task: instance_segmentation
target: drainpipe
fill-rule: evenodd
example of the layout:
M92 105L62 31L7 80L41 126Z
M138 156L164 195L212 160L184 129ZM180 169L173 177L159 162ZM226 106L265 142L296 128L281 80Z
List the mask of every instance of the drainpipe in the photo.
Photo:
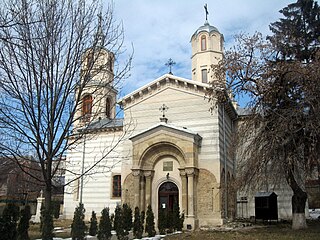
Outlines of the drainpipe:
M225 113L225 104L223 104L222 107L223 107L222 111L223 123L223 145L224 161L225 177L224 175L225 191L224 205L225 207L225 218L227 218L228 206L228 197L227 192L228 194L227 177L227 161L226 144L226 130Z
M84 177L84 168L85 156L86 140L86 133L84 133L83 151L82 158L81 176L80 183L80 199L79 203L82 204L83 202L83 191L84 183L83 185Z

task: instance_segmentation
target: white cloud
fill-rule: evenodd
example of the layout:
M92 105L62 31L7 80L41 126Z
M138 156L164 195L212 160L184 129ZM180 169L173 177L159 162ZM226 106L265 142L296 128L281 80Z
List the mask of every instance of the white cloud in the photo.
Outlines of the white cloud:
M191 52L190 39L195 30L205 22L204 5L207 1L209 13L208 19L210 24L218 28L220 32L224 35L226 42L225 44L228 48L230 41L234 35L240 32L252 33L258 31L268 34L268 27L270 23L278 20L281 16L278 11L293 1L285 0L217 0L213 1L191 0L115 0L115 16L117 20L122 20L125 28L125 44L129 50L132 43L134 47L134 53L133 68L131 72L131 77L127 79L123 88L122 96L136 89L168 72L168 70L165 66L166 61L171 58L177 63L173 68L174 75L191 79Z

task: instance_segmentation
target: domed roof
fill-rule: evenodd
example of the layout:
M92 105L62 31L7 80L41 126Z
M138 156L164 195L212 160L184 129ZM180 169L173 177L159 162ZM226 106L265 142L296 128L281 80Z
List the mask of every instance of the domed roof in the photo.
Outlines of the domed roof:
M208 21L206 21L203 26L200 26L194 33L191 38L192 38L196 35L197 35L201 32L206 32L210 33L212 32L216 32L220 34L219 30L215 27L210 25Z

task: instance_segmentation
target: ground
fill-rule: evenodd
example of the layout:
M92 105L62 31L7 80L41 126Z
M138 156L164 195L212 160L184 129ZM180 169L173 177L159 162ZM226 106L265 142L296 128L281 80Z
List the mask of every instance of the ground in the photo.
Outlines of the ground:
M221 239L226 240L239 240L237 239L246 240L293 240L295 239L312 240L320 239L320 220L308 222L308 229L296 231L291 230L291 223L282 223L262 224L258 224L250 226L234 229L221 229L209 230L205 231L201 230L181 234L177 235L172 235L165 238L167 240L176 240L180 239L197 240L201 239L204 240L217 240Z
M231 223L226 227L217 228L209 230L199 230L191 232L187 232L166 236L164 240L179 240L183 239L192 240L217 240L221 239L226 240L239 240L237 239L246 240L293 240L297 239L310 240L316 240L320 239L320 220L314 220L312 221L308 221L308 229L296 231L292 231L290 222L282 223L278 223L274 222L270 224L256 223L257 224L243 223ZM69 228L71 224L71 221L60 221L55 221L55 227L62 227L68 231L57 231L56 236L57 236L56 240L69 239L71 240ZM39 226L38 224L36 225L32 225L30 231L31 240L40 239ZM88 238L88 240L94 240L97 238ZM116 240L116 236L111 239Z

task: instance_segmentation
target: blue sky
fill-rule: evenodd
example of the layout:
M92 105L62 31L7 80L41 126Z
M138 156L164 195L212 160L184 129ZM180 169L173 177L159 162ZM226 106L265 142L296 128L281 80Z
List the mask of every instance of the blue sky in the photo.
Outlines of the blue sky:
M212 1L194 0L114 0L115 6L115 19L123 22L125 34L125 46L130 53L133 44L134 52L133 67L131 71L131 76L125 81L119 97L121 97L168 72L168 68L164 65L171 57L176 63L172 71L174 75L190 79L191 77L191 51L190 38L197 28L204 24L205 18L204 4L207 3L209 12L208 19L209 23L218 28L225 38L225 48L228 49L232 44L233 36L238 33L243 32L252 34L257 31L267 34L269 33L269 24L277 20L281 17L279 10L291 3L295 0L216 0Z

